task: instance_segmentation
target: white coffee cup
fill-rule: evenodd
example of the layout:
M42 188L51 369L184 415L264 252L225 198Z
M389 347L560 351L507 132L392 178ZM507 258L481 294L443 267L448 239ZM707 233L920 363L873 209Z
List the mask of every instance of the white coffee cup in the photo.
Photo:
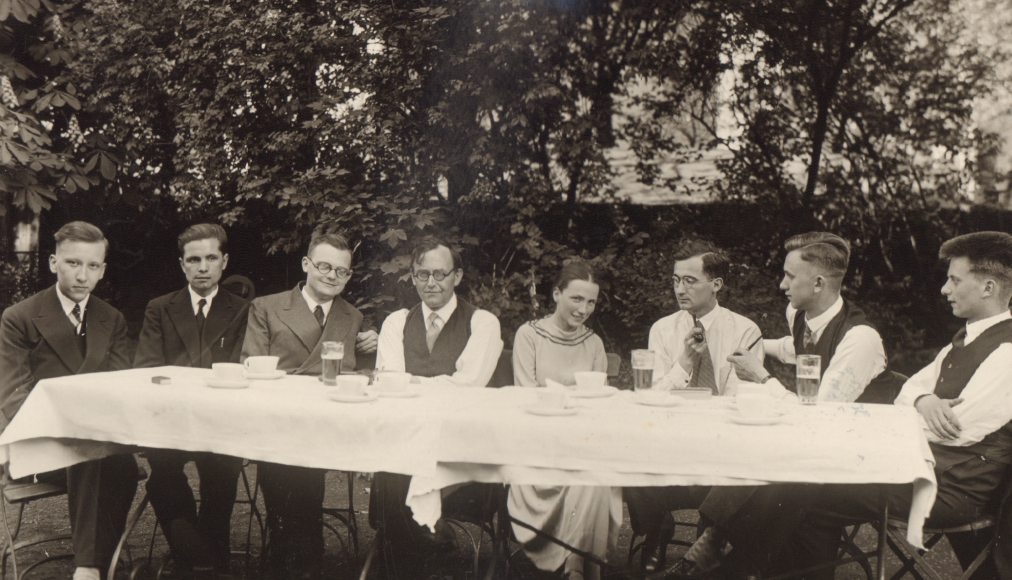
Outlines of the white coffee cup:
M241 364L235 363L212 363L212 371L215 378L220 380L233 381L240 381L244 379L243 371L245 367Z
M565 392L553 389L539 389L537 393L537 402L539 407L550 409L564 409L567 405L567 397Z
M376 374L374 380L375 387L379 390L390 392L400 392L405 391L410 383L412 374L404 372L384 371Z
M582 390L598 390L605 386L608 373L596 371L580 371L573 374L578 388Z
M279 360L279 356L250 356L243 363L248 372L260 374L272 373L276 370Z
M355 397L360 397L364 395L369 381L369 377L362 375L339 375L336 380L338 391L341 395Z
M773 415L775 402L769 395L750 394L740 394L735 397L736 404L738 411L743 417L752 418L759 418Z

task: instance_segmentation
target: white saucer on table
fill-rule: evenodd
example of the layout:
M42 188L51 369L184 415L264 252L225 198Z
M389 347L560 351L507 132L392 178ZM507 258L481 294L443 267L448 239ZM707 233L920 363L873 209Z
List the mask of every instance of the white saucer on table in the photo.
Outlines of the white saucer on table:
M378 396L384 398L413 398L421 395L421 391L416 388L408 388L410 389L398 390L390 390L374 389L373 393Z
M372 402L377 400L377 396L371 393L367 393L360 395L353 395L343 394L339 392L328 392L327 396L332 401L344 403L365 403Z
M547 407L535 405L531 405L524 407L525 412L538 416L571 416L577 414L578 410L576 407Z
M241 389L248 388L249 382L245 379L222 379L214 377L205 378L205 383L208 387L222 389Z
M603 386L598 388L588 389L582 389L574 387L570 387L568 390L568 396L575 398L602 398L611 396L619 390L612 386Z
M254 372L248 370L244 371L244 375L247 379L254 380L274 380L286 376L286 371L278 369L273 371L265 372Z
M730 420L736 424L754 426L761 426L774 425L783 421L783 413L777 413L753 416L746 416L738 413L729 415Z
M680 397L674 396L670 394L659 396L655 396L645 397L634 393L634 403L641 405L655 407L675 407L683 404L684 400Z

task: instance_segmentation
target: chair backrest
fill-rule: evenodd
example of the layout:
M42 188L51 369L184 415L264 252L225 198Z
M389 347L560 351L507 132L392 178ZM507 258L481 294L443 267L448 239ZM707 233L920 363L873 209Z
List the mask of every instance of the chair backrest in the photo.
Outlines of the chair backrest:
M488 385L489 387L496 388L513 385L514 383L514 378L512 364L512 350L504 348L501 353L495 370Z
M856 402L865 403L892 404L898 395L903 385L910 378L900 373L887 369L871 381L862 394L857 398Z
M621 357L617 353L609 352L607 355L607 374L609 379L613 379L618 376L621 364Z

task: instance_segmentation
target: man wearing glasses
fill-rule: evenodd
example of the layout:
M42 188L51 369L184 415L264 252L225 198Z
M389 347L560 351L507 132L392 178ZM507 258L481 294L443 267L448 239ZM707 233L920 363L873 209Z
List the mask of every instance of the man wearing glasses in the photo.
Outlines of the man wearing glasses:
M363 317L359 311L340 296L352 274L352 254L345 237L318 229L310 240L307 254L301 261L307 279L291 290L257 298L251 303L241 359L259 355L279 356L278 368L292 374L320 375L322 369L321 346L324 341L338 341L344 344L343 370L355 370L355 347ZM322 504L324 496L324 470L260 462L258 474L264 494L270 538L270 563L275 578L319 578L323 552L322 521Z
M397 310L386 318L380 330L376 369L411 373L421 383L438 383L467 387L484 387L490 382L503 347L499 321L495 316L458 298L455 292L463 277L461 258L458 252L442 241L430 238L420 242L412 251L412 280L422 302L409 309ZM374 528L382 528L390 546L395 547L388 577L417 577L418 571L414 562L446 544L433 545L434 540L414 522L411 510L404 506L411 478L402 474L378 473L374 477L370 501L370 521ZM470 484L454 490L444 490L443 512L458 513L471 510L467 506L481 505L487 497L488 487Z

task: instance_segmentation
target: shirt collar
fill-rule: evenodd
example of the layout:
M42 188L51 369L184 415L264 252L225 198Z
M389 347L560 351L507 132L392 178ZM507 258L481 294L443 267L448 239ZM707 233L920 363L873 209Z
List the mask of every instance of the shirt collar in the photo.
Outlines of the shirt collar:
M323 303L316 302L309 294L304 283L301 287L301 293L311 312L315 312L316 306L321 306L324 314L325 319L328 315L333 303L333 299Z
M444 324L446 323L457 307L457 298L455 292L448 302L438 310L434 311L427 306L423 301L422 304L422 309L423 317L426 322L427 323L432 312L436 312Z
M823 313L813 318L808 318L806 312L806 322L813 335L818 335L828 324L843 308L843 298L838 296L835 302Z
M716 319L718 312L721 308L718 302L712 310L703 316L698 319L702 324L705 331L709 332L711 326Z
M1006 310L994 316L971 323L966 324L966 336L965 343L968 344L989 328L1005 320L1012 319L1012 312Z
M213 300L218 292L219 287L217 284L214 288L207 296L200 296L189 284L187 287L189 294L194 315L198 314L199 308L198 302L202 299L206 300L206 305L204 310L205 316L209 311Z
M78 303L63 294L57 285L56 292L61 306L66 316L72 317L71 313L75 304L80 304L81 315L82 319L87 308L87 304L90 298L90 293Z

